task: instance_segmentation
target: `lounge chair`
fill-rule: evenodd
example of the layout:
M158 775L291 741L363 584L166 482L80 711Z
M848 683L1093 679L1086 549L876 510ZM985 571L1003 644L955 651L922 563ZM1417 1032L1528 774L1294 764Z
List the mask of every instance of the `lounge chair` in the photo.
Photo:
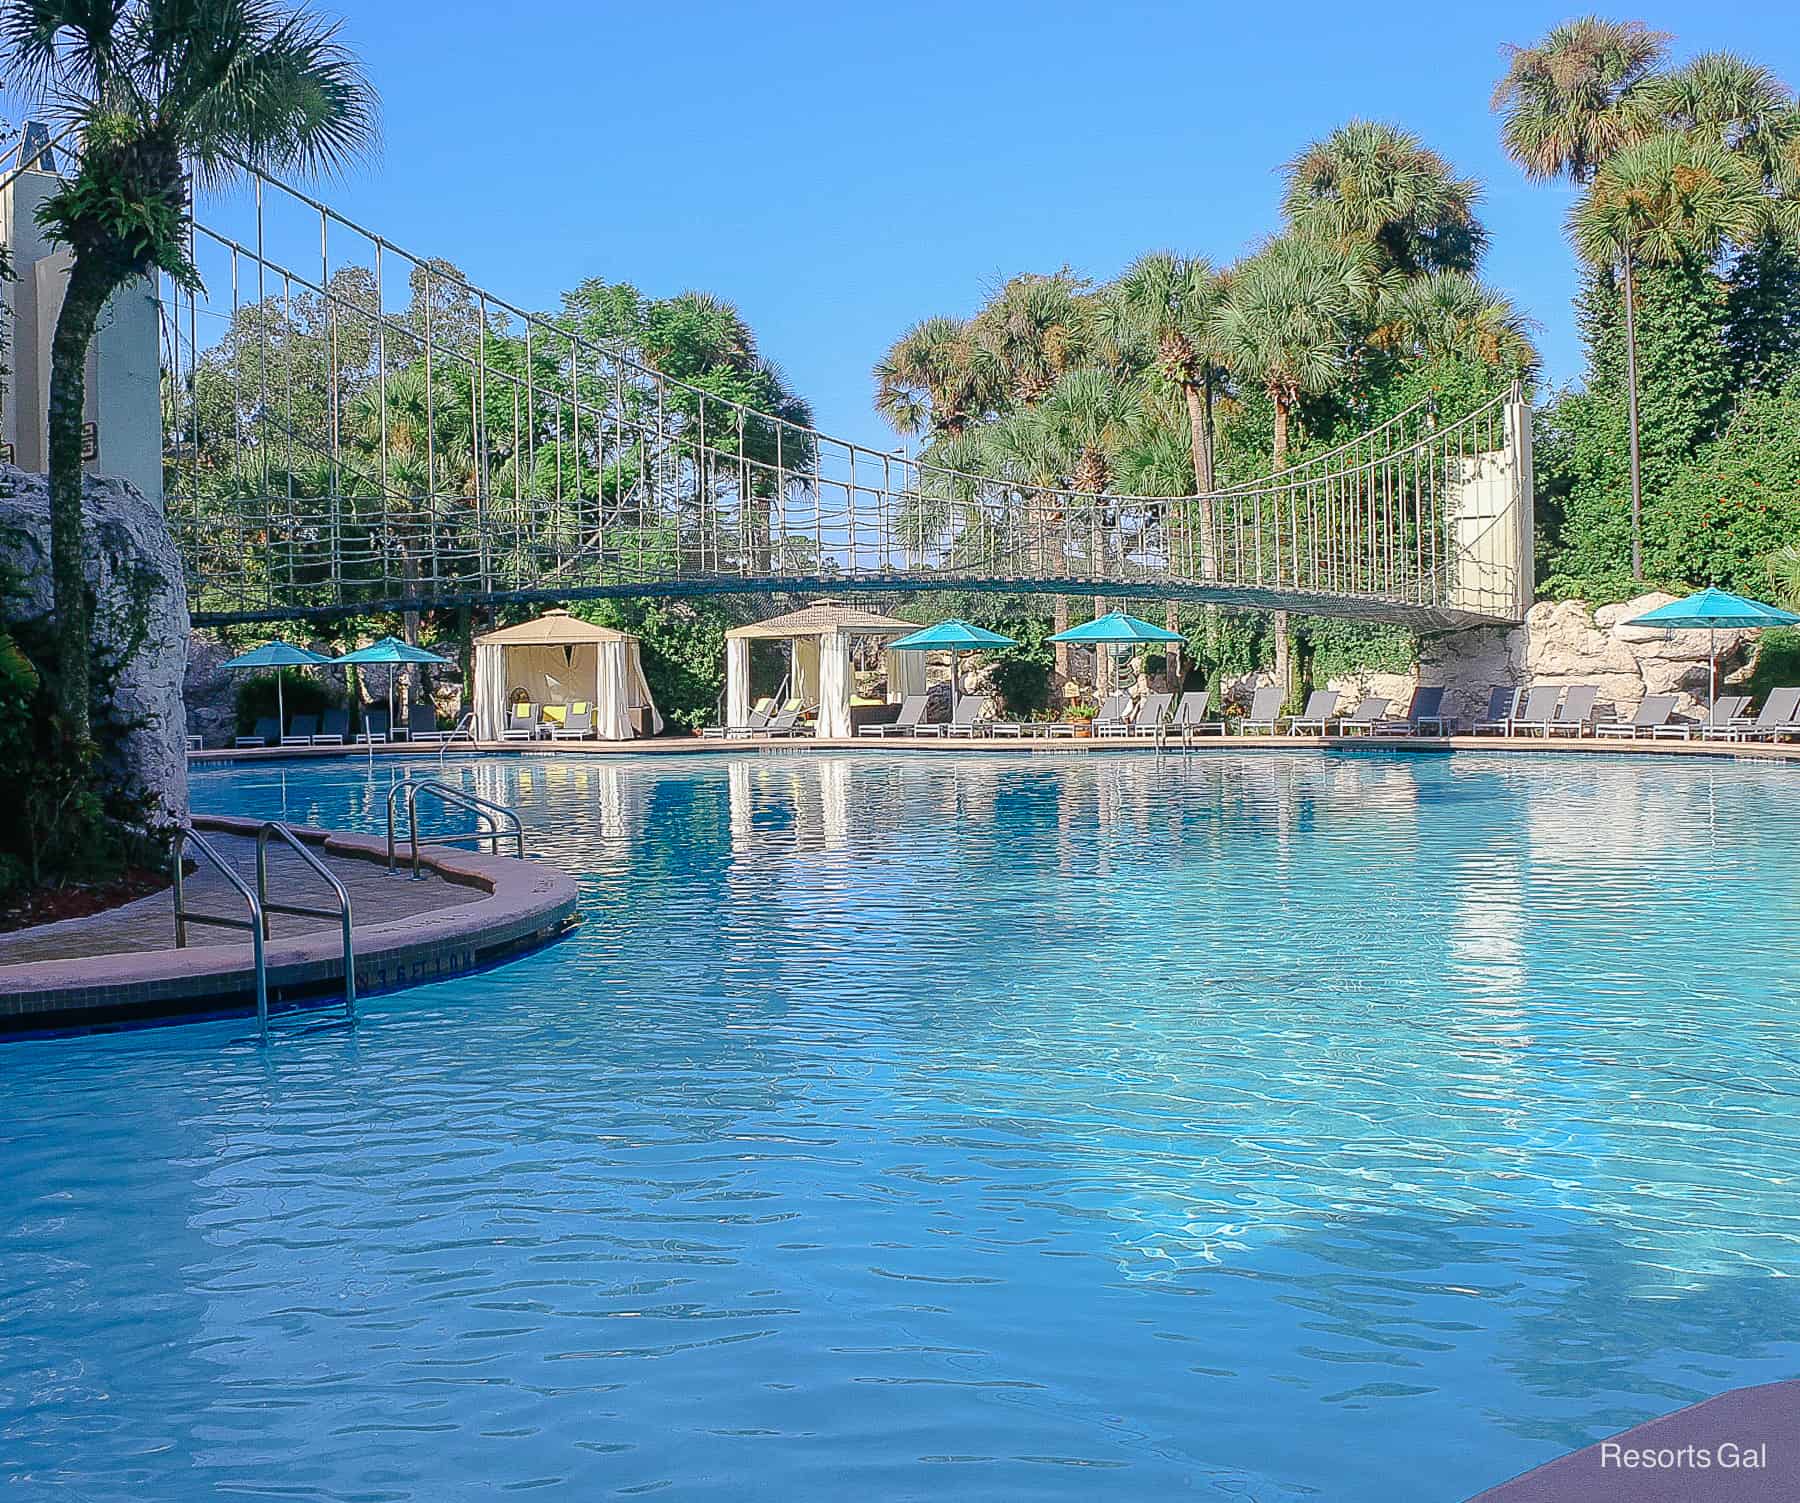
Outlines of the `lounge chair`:
M1273 736L1276 732L1285 696L1279 687L1267 686L1255 689L1250 708L1245 716L1240 719L1238 728L1239 734L1261 730Z
M390 739L390 713L384 708L373 708L364 713L364 729L358 734L356 739L359 744L384 743Z
M1669 724L1655 731L1655 736L1687 740L1697 736L1705 739L1711 739L1729 730L1744 714L1751 698L1747 695L1725 695L1714 701L1705 715L1693 720L1676 716Z
M770 717L759 733L771 737L805 737L813 734L813 727L802 720L808 709L799 700L790 700L778 713Z
M1339 696L1338 690L1313 690L1299 715L1292 718L1287 732L1291 736L1306 734L1309 726L1317 726L1316 735L1326 735L1334 719Z
M1155 735L1162 729L1174 699L1172 694L1159 692L1148 694L1139 704L1131 721L1132 735Z
M1753 720L1741 720L1734 723L1721 737L1730 740L1777 740L1783 734L1793 735L1800 734L1800 725L1795 722L1800 713L1800 688L1779 688L1770 692L1759 715Z
M760 698L749 710L745 723L741 725L709 728L706 734L719 734L728 739L742 739L761 732L765 729L777 708L773 696Z
M1506 735L1513 736L1526 734L1535 729L1548 738L1557 714L1557 708L1563 692L1561 686L1540 686L1529 689L1525 694L1515 714L1507 722Z
M1123 736L1131 733L1132 698L1127 691L1115 691L1101 706L1092 723L1092 733L1093 737Z
M522 702L509 706L501 735L503 740L533 740L537 738L538 717L537 706L529 702Z
M895 721L881 724L865 724L858 728L859 736L882 738L891 735L916 735L927 713L929 702L926 694L915 694L904 697Z
M415 742L441 741L446 733L439 730L435 709L429 704L417 703L409 707L406 732L408 740Z
M1352 716L1340 719L1338 729L1339 735L1348 735L1359 731L1365 734L1372 734L1386 718L1391 701L1387 697L1369 696L1360 701Z
M1575 685L1568 688L1555 718L1548 725L1546 735L1565 734L1578 737L1591 727L1595 719L1595 708L1600 692L1598 687L1590 685Z
M278 721L272 717L264 717L256 719L251 735L236 737L234 744L238 747L266 747L280 739L280 729Z
M1418 686L1414 691L1408 708L1403 716L1383 719L1372 728L1375 735L1422 735L1426 726L1433 726L1439 736L1446 734L1447 719L1442 710L1445 686Z
M311 738L314 745L342 744L347 740L349 733L349 715L347 710L328 710L321 716L320 731Z
M1169 729L1180 734L1185 738L1194 734L1217 733L1223 735L1226 728L1224 720L1207 720L1206 715L1209 702L1209 690L1183 692L1169 723Z
M1485 717L1474 722L1471 728L1472 734L1510 734L1512 723L1520 710L1525 690L1503 686L1494 686L1490 691L1490 696Z
M568 711L562 721L551 725L551 739L556 740L574 740L585 739L594 735L595 725L593 706L586 702L575 702L569 706Z
M297 715L291 718L288 732L280 737L280 745L311 745L319 730L319 716L310 715Z
M951 720L942 728L945 737L963 737L972 738L985 733L992 718L990 701L983 696L965 695L958 700Z
M1653 736L1667 726L1678 702L1678 696L1671 694L1647 696L1631 717L1596 723L1594 730L1597 737L1613 739L1636 739L1640 736Z

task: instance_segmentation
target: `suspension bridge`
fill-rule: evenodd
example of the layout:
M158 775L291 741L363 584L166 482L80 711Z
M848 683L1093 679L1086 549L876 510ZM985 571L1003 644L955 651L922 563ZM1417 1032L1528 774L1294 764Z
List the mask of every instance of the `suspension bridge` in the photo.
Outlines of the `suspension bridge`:
M190 247L201 288L160 284L165 508L186 562L195 622L258 621L648 594L974 590L1180 599L1444 628L1518 621L1531 601L1531 414L1517 389L1447 422L1427 403L1270 477L1203 496L1146 497L1006 483L833 437L782 413L760 412L655 370L645 359L469 284L447 262L414 255L301 191L254 173L245 194L193 215Z

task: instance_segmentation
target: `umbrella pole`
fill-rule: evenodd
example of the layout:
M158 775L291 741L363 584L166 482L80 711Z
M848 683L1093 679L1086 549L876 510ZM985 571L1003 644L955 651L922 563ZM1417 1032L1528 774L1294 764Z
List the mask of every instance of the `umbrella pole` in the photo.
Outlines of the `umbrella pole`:
M277 664L276 671L278 710L278 742L285 736L287 723L285 718L284 703L284 690L281 667Z
M959 653L954 647L951 651L951 665L950 684L952 703L952 720L954 721L959 698Z
M1711 706L1717 699L1716 652L1716 628L1709 626L1709 721Z

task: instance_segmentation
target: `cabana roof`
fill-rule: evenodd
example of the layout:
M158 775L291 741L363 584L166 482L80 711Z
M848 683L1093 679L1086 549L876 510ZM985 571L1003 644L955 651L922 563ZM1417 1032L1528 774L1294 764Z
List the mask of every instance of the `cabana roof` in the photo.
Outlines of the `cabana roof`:
M735 628L727 632L727 638L762 639L783 639L821 637L837 634L860 636L898 637L910 634L918 629L917 623L903 621L864 610L836 600L822 599L796 611L761 622Z
M630 640L629 634L590 623L574 617L562 609L551 609L534 620L484 634L475 639L477 644L503 647L520 646L561 646Z

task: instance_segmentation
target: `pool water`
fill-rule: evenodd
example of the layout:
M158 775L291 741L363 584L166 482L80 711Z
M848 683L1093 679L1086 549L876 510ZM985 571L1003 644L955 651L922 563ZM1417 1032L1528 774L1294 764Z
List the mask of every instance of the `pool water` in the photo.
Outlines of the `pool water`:
M1572 1447L1717 1391L1800 1371L1800 1056L1794 1003L1798 770L1708 760L1274 752L1186 756L791 756L451 761L447 775L520 807L538 851L580 875L586 923L569 939L482 974L368 1000L358 1025L289 1014L265 1052L240 1019L1 1043L0 1490L10 1499L611 1497L772 1498L1458 1499ZM197 772L197 807L374 829L393 768L344 760Z

